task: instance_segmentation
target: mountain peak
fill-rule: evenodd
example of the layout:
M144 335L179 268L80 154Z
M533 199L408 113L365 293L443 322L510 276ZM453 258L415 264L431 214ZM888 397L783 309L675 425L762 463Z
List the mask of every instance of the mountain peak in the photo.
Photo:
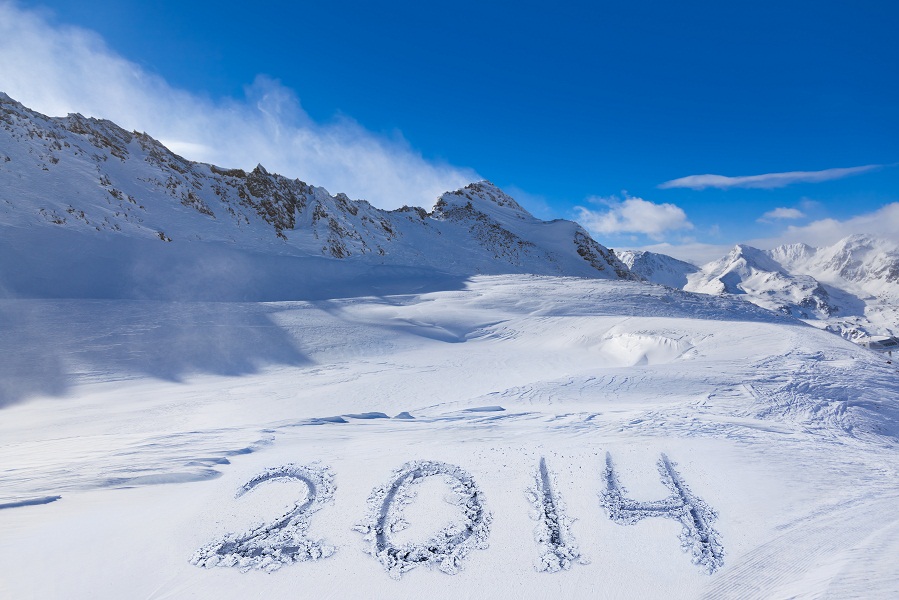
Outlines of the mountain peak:
M688 283L688 276L699 271L699 267L663 254L639 250L614 250L615 255L635 274L650 282L677 288L682 288Z
M439 210L447 207L471 205L471 208L480 212L507 214L511 214L521 219L533 219L534 217L515 200L490 181L484 180L471 183L455 191L445 193L440 197L435 205L435 209Z
M764 251L749 245L743 244L737 244L726 258L721 262L729 264L728 270L732 270L741 266L746 268L771 272L779 273L783 271L782 266Z

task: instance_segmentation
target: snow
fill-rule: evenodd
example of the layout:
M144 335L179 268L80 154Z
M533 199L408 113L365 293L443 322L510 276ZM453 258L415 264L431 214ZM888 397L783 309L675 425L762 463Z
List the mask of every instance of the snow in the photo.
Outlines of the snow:
M0 243L0 289L20 297L110 297L186 299L307 299L316 279L332 270L378 273L371 282L381 281L387 269L411 269L463 276L514 272L618 279L633 277L612 252L591 238L581 226L569 221L541 222L490 182L482 181L440 196L431 211L407 207L393 211L378 210L367 202L267 172L261 164L251 172L186 161L145 134L125 131L113 123L74 115L54 119L35 112L0 93L0 225L5 231ZM113 273L98 272L97 263Z
M636 282L509 275L472 277L457 289L272 302L193 302L59 299L3 299L3 314L30 314L30 321L4 320L3 355L40 356L59 367L56 389L26 379L13 387L30 391L1 409L0 505L61 495L56 502L0 509L0 592L13 598L211 598L280 597L301 590L310 597L594 597L779 597L786 596L891 597L899 587L899 578L888 559L899 551L897 493L899 394L896 371L877 355L823 331L735 299L701 296ZM234 499L259 474L316 463L334 478L331 499L296 526L305 538L333 549L316 560L282 561L279 569L199 568L190 559L232 533L264 528L308 497L303 484L267 483ZM703 562L703 538L682 509L671 518L647 518L626 527L608 503L607 452L629 501L638 507L672 497L672 477L659 481L659 456L668 456L682 493L715 531L711 562ZM388 571L360 524L377 531L383 494L402 474L431 464L462 479L428 477L400 497L393 542L419 568ZM469 531L457 482L473 481L491 522L464 552L417 553L417 545ZM535 488L543 463L550 486ZM542 560L548 554L567 556L568 563Z
M442 195L431 211L411 208L388 212L258 168L249 173L184 161L147 136L76 115L53 120L0 96L0 482L0 598L337 598L837 597L892 598L899 594L899 489L899 373L884 357L803 322L832 325L834 317L864 328L893 311L894 253L873 238L853 238L830 250L798 246L767 253L741 246L710 270L647 254L617 257L574 222L538 220L488 181ZM684 292L695 283L713 295Z
M764 250L741 244L719 260L697 267L660 254L631 251L615 251L621 260L637 275L649 281L698 293L737 296L770 310L790 315L857 342L879 335L893 336L899 331L899 249L893 243L870 236L852 235L828 247L816 248L800 243Z

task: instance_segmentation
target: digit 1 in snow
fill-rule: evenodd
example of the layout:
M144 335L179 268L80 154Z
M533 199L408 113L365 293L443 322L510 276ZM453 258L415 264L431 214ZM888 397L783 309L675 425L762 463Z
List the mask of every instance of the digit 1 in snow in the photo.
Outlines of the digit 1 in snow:
M533 516L538 523L534 535L540 549L539 561L537 565L537 570L551 573L569 569L575 561L586 565L587 560L581 555L570 529L570 522L565 514L563 502L554 487L554 478L547 466L545 458L541 457L532 488L528 490L528 495L534 507Z
M679 521L683 527L680 537L682 549L691 553L693 563L704 567L710 574L723 565L724 548L720 542L718 532L710 525L717 517L717 513L701 499L692 493L668 457L663 453L657 464L662 483L671 491L671 495L661 500L640 502L626 497L626 490L620 483L612 462L611 455L607 452L605 473L606 491L601 494L601 502L608 512L610 519L621 525L632 525L645 518L654 517L670 518Z

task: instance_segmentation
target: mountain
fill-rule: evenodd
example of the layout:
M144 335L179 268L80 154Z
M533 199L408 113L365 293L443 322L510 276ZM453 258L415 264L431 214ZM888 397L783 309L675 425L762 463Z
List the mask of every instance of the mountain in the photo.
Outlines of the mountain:
M221 294L246 299L304 296L325 274L352 280L378 270L380 282L401 271L420 270L458 276L479 274L522 273L616 279L634 278L625 265L574 221L540 221L490 182L482 181L442 195L430 211L410 206L389 212L306 183L267 172L261 165L252 170L228 169L183 159L145 133L129 132L111 122L73 114L58 119L42 115L0 93L0 225L5 231L0 246L0 283L9 293L40 296L167 297L174 293L214 298Z
M682 288L686 285L688 276L700 270L693 264L665 255L646 251L615 250L615 254L633 273L650 282L677 288Z
M766 252L740 243L726 256L705 266L691 277L683 289L700 293L744 295L756 304L774 311L805 319L823 319L830 316L839 309L834 304L829 292L814 278L806 275L795 275L788 272Z
M867 235L853 235L839 241L831 246L817 249L802 245L781 246L770 251L771 256L792 271L810 274L820 280L847 288L859 293L873 296L894 297L899 296L899 249L893 243Z
M896 335L899 331L899 251L893 243L870 236L852 235L828 247L817 248L801 243L780 246L770 250L761 250L741 243L720 259L699 267L656 253L618 250L616 254L637 274L650 281L697 293L736 296L767 309L792 316L854 340L874 335Z

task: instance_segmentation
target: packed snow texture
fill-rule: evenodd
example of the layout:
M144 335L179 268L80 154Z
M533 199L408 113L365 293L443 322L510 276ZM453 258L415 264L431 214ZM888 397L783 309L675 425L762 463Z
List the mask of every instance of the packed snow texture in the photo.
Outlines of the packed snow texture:
M672 492L669 497L658 501L640 502L626 497L626 491L621 484L613 465L611 455L607 452L605 473L606 489L602 495L602 503L608 511L610 519L620 524L632 525L643 519L650 517L664 517L678 520L683 527L680 537L682 548L691 554L692 561L712 573L723 565L724 549L717 532L710 523L717 518L717 514L703 501L691 493L689 488L666 455L662 454L658 462L658 467L662 483Z
M367 520L356 527L370 544L370 553L381 563L392 578L399 579L404 572L421 565L436 566L441 571L450 575L458 573L466 556L475 548L486 549L492 517L485 505L483 494L470 474L459 467L438 461L411 461L395 472L389 484L375 488L368 500L369 514ZM408 528L409 524L404 517L403 506L412 503L416 496L416 489L423 479L442 475L452 486L451 503L461 508L462 520L445 525L435 536L423 542L394 543L391 538L393 534Z
M326 467L314 466L286 465L268 469L253 478L241 487L237 493L237 499L251 491L261 484L272 481L289 480L302 482L306 488L305 499L296 503L291 510L273 522L261 525L243 534L228 534L220 541L209 544L198 550L189 561L198 566L208 567L221 566L235 566L245 571L254 568L272 572L286 564L324 558L333 554L335 549L318 540L309 539L308 533L310 516L332 500L334 492L333 477Z
M28 320L4 320L0 350L56 365L58 387L43 392L24 370L15 386L33 391L2 408L0 439L0 511L0 595L13 598L233 598L289 595L299 584L312 595L474 597L653 597L661 592L678 597L892 597L899 585L890 557L899 552L899 497L894 484L899 473L899 387L895 365L841 338L733 298L698 295L637 282L509 275L473 277L460 289L266 303L149 302L63 299L0 300L4 314L27 314ZM271 526L311 498L306 484L297 479L255 477L280 466L316 460L336 474L332 503L313 513L302 511L277 532ZM605 454L614 456L621 512L661 501L672 518L644 518L626 527L614 521L614 493L603 508L597 497L610 489ZM574 545L589 563L549 575L534 568L539 556ZM293 560L294 533L335 550L326 560ZM238 567L199 569L188 562L195 555ZM354 527L365 514L369 495L366 552ZM475 518L489 497L489 539ZM320 502L329 487L310 476ZM549 485L535 478L543 456ZM658 470L662 453L679 461ZM232 498L246 483L254 491ZM27 502L60 497L47 505ZM383 514L381 547L376 532Z
M545 458L541 456L533 487L527 491L529 499L534 506L533 517L538 523L534 533L539 550L539 559L536 570L552 573L569 569L576 562L587 563L586 559L582 557L570 528L571 521L565 513L565 507L560 495L554 490L556 486L554 479L547 466Z

